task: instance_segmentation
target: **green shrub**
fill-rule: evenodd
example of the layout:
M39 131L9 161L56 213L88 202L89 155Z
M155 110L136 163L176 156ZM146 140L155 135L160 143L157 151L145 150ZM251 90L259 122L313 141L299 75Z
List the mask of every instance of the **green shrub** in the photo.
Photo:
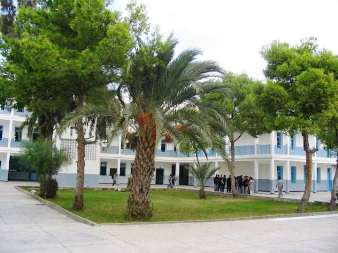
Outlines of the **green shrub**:
M35 141L24 144L24 153L21 158L26 162L28 166L32 167L37 172L39 176L40 188L40 196L44 198L55 198L58 187L57 182L54 178L53 180L53 175L57 174L60 167L69 160L67 154L62 150L57 149L52 142L48 141L40 140Z

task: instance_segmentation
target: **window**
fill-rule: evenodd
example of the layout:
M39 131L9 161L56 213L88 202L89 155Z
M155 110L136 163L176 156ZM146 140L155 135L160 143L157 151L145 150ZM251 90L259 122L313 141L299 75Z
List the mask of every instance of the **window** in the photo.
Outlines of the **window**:
M165 152L166 150L166 145L165 141L162 140L161 143L161 152Z
M0 140L2 140L3 134L3 126L0 125Z
M282 141L282 133L281 132L277 132L277 148L282 148L282 144L283 146Z
M282 180L283 178L283 166L277 166L277 178L278 180Z
M317 178L316 179L317 183L320 183L321 181L321 168L318 167L317 170Z
M291 135L290 138L290 143L291 149L294 149L295 145L295 139L294 135Z
M306 165L304 165L304 181L306 181L307 177L307 172Z
M19 127L15 127L15 142L20 142L22 139L22 129Z
M297 171L296 166L291 166L291 183L296 183L297 177L296 179L297 174L296 176L296 169Z
M120 166L120 176L126 176L126 164L125 163L121 163Z
M17 109L17 112L24 112L24 108L20 107Z
M107 175L107 162L101 162L100 169L100 175Z
M174 145L174 152L177 152L177 147L178 146Z

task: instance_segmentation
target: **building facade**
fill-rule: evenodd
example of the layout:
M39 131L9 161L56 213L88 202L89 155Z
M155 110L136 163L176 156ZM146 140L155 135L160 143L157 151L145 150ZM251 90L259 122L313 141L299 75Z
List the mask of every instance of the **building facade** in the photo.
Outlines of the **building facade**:
M244 175L251 176L256 180L255 191L274 191L277 179L284 179L285 191L303 191L306 177L305 168L305 155L302 145L302 136L298 134L291 136L274 131L255 138L244 134L238 141L235 148L236 160L236 175ZM110 144L100 143L86 145L85 187L95 187L101 184L113 184L113 174L118 184L126 184L131 174L131 169L134 158L134 151L123 146L121 137L116 137ZM28 173L16 168L15 159L22 151L22 142L29 139L25 128L21 129L21 125L30 113L26 111L0 107L0 180L4 181L11 180L36 180L34 173ZM173 142L167 142L163 140L158 145L155 158L155 169L152 183L160 185L167 184L170 174L175 174L178 185L192 185L196 183L188 168L196 162L196 156L180 153ZM335 171L335 157L333 153L325 148L316 137L310 136L310 145L318 149L313 158L313 191L331 191L333 184L333 178ZM72 129L68 129L62 136L55 139L57 147L67 151L71 158L71 162L62 168L56 177L60 187L70 187L75 186L76 172L76 137ZM209 162L220 170L216 173L229 175L222 157L212 150L208 150L208 159L201 153L199 157L200 162ZM212 186L212 179L208 184Z

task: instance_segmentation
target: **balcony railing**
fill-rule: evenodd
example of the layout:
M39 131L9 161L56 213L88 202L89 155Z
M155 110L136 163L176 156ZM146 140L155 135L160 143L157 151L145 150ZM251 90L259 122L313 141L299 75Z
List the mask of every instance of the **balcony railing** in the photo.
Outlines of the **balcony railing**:
M0 141L0 147L7 147L8 145L8 139L6 138L2 138Z
M22 141L15 141L13 138L11 141L11 145L9 145L13 148L18 148L22 147L23 143Z
M267 144L265 145L257 145L257 154L261 154L259 155L266 154L271 154L271 145Z
M9 115L11 112L11 110L4 109L0 109L0 114L4 114Z
M290 155L302 156L306 155L305 154L303 147L297 147L297 146L293 148L290 148Z
M275 154L287 154L288 152L288 146L286 145L282 145L284 146L277 147L277 145L275 145Z
M253 145L243 145L239 146L236 146L235 149L235 155L254 155L255 153L255 146Z
M119 148L118 146L110 146L106 147L101 147L101 152L103 153L114 154L118 154Z

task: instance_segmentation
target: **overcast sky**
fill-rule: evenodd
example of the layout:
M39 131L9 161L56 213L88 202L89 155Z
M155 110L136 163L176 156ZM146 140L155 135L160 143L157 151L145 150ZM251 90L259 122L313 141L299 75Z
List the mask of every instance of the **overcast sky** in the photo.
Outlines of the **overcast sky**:
M203 50L203 58L217 61L224 69L237 73L244 72L257 79L264 79L263 71L265 63L260 54L261 48L275 40L288 42L292 44L298 43L302 38L317 37L319 45L338 54L338 0L207 0L138 0L146 5L148 14L152 25L158 25L162 33L166 35L172 33L179 40L178 51L188 48L197 48ZM128 0L115 0L114 6L121 10Z

